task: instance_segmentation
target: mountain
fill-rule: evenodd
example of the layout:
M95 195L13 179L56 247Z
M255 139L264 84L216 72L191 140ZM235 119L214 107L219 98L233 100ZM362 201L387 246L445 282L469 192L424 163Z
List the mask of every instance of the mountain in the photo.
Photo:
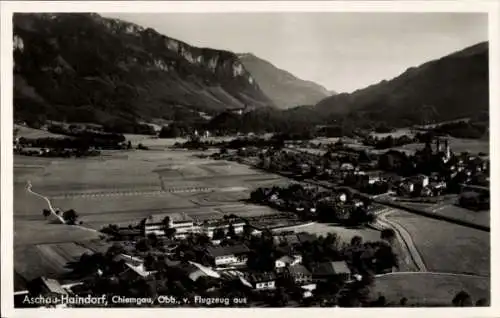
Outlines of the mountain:
M274 103L279 109L285 109L303 105L313 105L326 97L332 94L323 87L313 82L299 79L290 73L284 70L278 68L269 62L257 57L249 53L245 54L239 54L238 56L245 67L253 76L263 91Z
M396 78L373 85L356 91L350 94L344 93L326 98L318 103L314 108L323 115L330 115L338 118L347 115L379 122L385 122L392 125L403 126L410 124L418 124L430 121L443 121L474 116L481 112L488 112L489 106L489 88L488 43L484 42L416 67L410 68Z
M273 103L262 91L253 77L234 53L207 48L198 48L160 34L152 29L115 19L104 18L94 13L22 14L13 15L14 39L14 111L16 119L33 120L39 117L57 120L100 123L112 121L133 122L155 118L171 119L173 114L206 112L214 114L229 109L274 107Z

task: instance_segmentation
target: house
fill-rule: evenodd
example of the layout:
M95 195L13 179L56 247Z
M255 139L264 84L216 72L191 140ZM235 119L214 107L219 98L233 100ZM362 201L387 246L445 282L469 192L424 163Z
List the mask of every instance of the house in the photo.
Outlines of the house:
M338 278L346 281L351 279L351 272L345 261L338 261L334 262L324 262L313 265L311 269L313 281L317 282L326 281L332 278Z
M429 187L435 195L441 195L446 189L446 182L441 182L437 181L439 182L430 182Z
M27 284L27 288L30 294L37 296L41 295L47 297L57 297L63 295L67 295L69 294L57 280L48 278L42 276L35 279L31 281Z
M302 263L302 256L297 254L292 256L288 255L283 256L279 258L275 261L275 267L277 270L281 269L298 264Z
M158 236L165 236L165 225L164 221L167 216L169 219L168 227L175 229L175 238L181 238L185 237L196 230L195 228L193 219L188 216L184 213L174 213L172 214L161 214L151 215L147 218L142 221L142 224L145 236L150 234L154 234Z
M229 219L227 220L217 220L209 222L205 222L201 227L201 232L205 234L209 237L212 238L216 230L222 229L226 234L231 224L236 234L242 233L244 229L245 223L243 220L237 219Z
M405 193L413 193L415 186L413 182L409 180L405 180L401 183L400 188L400 190Z
M238 245L228 246L224 246L206 247L206 254L209 260L212 265L217 267L222 266L238 266L245 265L247 261L250 250L243 243Z
M297 264L290 266L287 268L286 275L292 279L296 284L303 285L307 284L312 282L313 278L311 273L304 265L300 264Z
M176 213L170 215L170 220L169 224L170 228L174 228L176 230L175 233L175 237L178 238L182 238L187 236L187 235L196 231L193 219L184 213Z
M254 289L259 291L264 290L271 290L276 288L275 281L276 283L276 275L271 272L266 272L262 273L252 273L244 277L240 277L243 284Z
M419 187L424 188L429 185L429 177L425 175L421 174L411 178L411 179L414 185L418 185Z

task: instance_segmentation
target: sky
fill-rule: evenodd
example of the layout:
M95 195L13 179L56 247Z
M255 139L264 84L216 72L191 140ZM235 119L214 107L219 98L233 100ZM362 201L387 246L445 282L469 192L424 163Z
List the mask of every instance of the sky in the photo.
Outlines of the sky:
M122 19L146 27L150 27L165 35L195 46L227 50L237 53L251 53L300 78L318 83L327 89L339 92L350 92L397 76L409 68L446 55L477 43L488 40L487 14L481 13L382 13L365 12L289 13L103 13L104 16Z

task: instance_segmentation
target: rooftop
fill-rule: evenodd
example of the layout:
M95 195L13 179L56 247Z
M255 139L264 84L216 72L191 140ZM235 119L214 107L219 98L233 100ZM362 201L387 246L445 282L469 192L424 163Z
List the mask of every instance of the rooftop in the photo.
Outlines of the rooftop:
M276 279L276 275L272 272L266 272L262 273L250 273L247 277L249 282L253 283L264 282L273 281Z
M223 256L247 253L251 250L245 245L241 244L238 245L229 246L225 246L207 247L206 250L209 255L213 257Z
M343 274L345 273L350 274L351 272L347 265L348 264L344 261L338 261L334 262L324 262L316 264L312 269L313 274L321 276L326 275L330 275Z
M296 265L290 266L288 269L289 273L294 276L298 275L302 275L307 276L305 275L310 275L311 273L304 265L298 264Z
M163 220L168 216L172 222L176 223L179 222L184 222L193 221L193 219L186 214L184 213L163 213L161 214L155 214L151 215L146 218L146 224L159 224L163 223Z

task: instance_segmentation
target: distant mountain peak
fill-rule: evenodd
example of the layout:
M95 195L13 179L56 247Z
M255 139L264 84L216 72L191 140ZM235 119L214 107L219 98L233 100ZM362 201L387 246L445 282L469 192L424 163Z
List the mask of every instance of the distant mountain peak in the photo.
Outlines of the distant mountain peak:
M262 90L274 103L279 108L284 109L291 108L302 105L313 105L322 99L332 94L329 91L320 85L311 81L300 79L286 70L280 69L268 61L258 57L252 53L239 53L238 56L246 68L256 80Z

